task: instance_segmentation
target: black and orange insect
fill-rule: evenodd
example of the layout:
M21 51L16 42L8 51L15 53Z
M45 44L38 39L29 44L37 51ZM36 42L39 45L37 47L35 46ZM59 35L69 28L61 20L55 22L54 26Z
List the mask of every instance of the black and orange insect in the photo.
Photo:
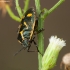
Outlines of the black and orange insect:
M34 43L36 47L38 52L39 52L36 42L34 41L35 37L34 35L37 33L39 33L44 30L42 29L38 31L37 29L38 21L36 17L34 8L31 8L27 10L24 17L21 19L21 22L18 28L18 38L17 36L18 42L24 47L20 49L15 55L23 49L26 49L26 47L28 52L34 52L29 50L31 46L32 42Z

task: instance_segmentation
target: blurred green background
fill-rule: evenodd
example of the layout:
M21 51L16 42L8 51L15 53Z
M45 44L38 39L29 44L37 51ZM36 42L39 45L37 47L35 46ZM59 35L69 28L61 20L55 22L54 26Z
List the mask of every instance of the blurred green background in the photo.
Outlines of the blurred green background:
M37 52L29 53L28 54L27 50L24 50L20 52L17 56L13 56L18 50L22 48L22 47L17 41L17 30L19 23L13 20L12 20L8 14L5 15L5 17L2 17L2 13L0 10L0 70L38 70L38 61ZM45 48L46 48L49 42L48 40L51 35L57 35L59 37L64 39L65 41L66 39L66 45L67 43L66 47L65 47L62 49L58 58L58 60L56 66L51 70L60 70L60 63L62 58L64 54L70 52L70 0L66 0L63 4L59 6L56 10L47 17L44 24L45 29L44 34ZM49 9L59 0L41 0L41 9L45 8ZM15 9L15 5L14 0L13 1L13 6L11 7L13 12L18 16L17 11ZM34 1L35 0L30 0L29 8L30 7L34 7L35 9ZM24 4L25 3L21 2L25 0L20 0L20 5L23 9ZM31 48L31 49L36 50L36 48L33 44Z

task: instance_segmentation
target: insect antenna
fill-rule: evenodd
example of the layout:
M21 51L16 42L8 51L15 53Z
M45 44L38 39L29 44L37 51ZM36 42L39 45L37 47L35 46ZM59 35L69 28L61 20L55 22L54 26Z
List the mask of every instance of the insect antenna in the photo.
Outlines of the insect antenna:
M24 50L27 49L23 47L13 55L15 56L24 49Z

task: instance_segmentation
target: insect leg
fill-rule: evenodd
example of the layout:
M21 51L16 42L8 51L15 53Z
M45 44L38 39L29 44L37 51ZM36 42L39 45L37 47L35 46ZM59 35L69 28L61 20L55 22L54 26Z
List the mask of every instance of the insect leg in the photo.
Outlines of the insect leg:
M36 51L34 50L29 50L33 41L34 38L35 40L35 38L34 36L32 40L31 40L27 50L27 52L37 52L37 49Z
M28 52L36 52L33 50L29 50L33 41L33 40L35 37L33 39L29 41L29 45L27 51Z
M37 32L37 34L40 33L46 29L43 28L41 29Z
M34 35L38 34L45 30L44 28L41 29L37 31L34 31Z
M37 49L37 53L38 51L42 56L43 54L42 55L38 48L38 46L34 39L35 37L33 38L33 42Z
M39 30L38 29L38 20L36 18L34 30L34 35L38 34L45 30L46 29L42 28Z
M30 49L32 43L32 40L31 40L27 50L27 52L35 52L31 50Z
M35 37L33 37L33 38L30 42L30 46L29 44L27 52L38 52L42 55L38 49L37 43L34 41ZM31 46L32 42L33 42L37 49L38 50L29 50Z

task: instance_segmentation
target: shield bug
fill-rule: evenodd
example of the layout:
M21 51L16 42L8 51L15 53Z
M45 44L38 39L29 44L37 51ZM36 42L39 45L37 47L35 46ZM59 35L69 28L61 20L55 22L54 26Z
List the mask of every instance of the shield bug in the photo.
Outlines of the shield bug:
M18 37L17 38L19 43L23 46L15 55L21 51L22 49L26 49L27 47L27 51L30 52L29 50L31 46L32 42L34 43L36 47L38 52L39 52L36 42L34 41L35 37L34 36L35 32L39 32L39 33L44 30L42 29L38 31L36 31L38 23L38 19L37 21L34 8L31 8L27 10L24 17L21 19L21 22L18 28ZM33 52L35 51L30 51Z

